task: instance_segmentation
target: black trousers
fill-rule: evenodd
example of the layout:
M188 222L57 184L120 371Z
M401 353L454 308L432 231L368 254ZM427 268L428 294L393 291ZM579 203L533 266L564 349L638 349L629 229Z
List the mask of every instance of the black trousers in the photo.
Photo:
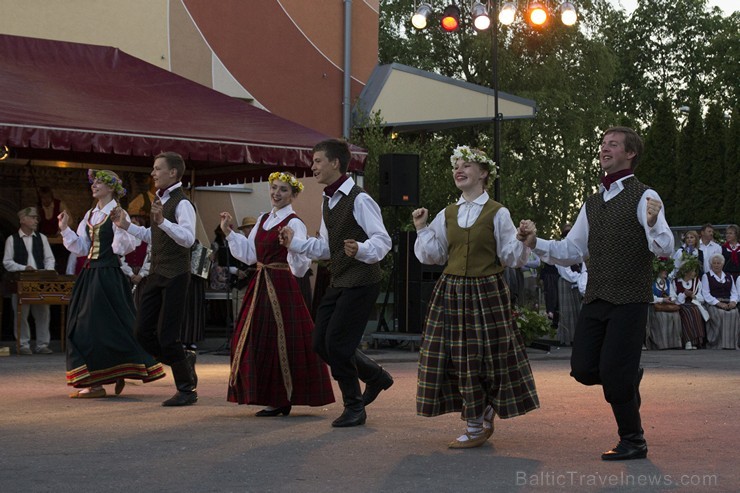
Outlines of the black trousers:
M185 353L180 339L181 327L184 320L187 293L190 280L190 271L172 278L167 278L155 273L148 276L140 297L136 323L136 338L146 351L163 363L171 365L185 359Z
M638 303L617 305L601 300L596 300L582 306L574 337L571 361L571 376L584 385L602 385L605 398L610 404L621 404L631 401L635 396L637 379L642 347L645 337L648 309L648 303Z
M313 338L313 349L330 367L332 376L338 381L345 380L357 380L358 372L353 356L360 343L372 309L376 302L380 289L380 283L370 285L348 288L329 287L326 292L317 310Z

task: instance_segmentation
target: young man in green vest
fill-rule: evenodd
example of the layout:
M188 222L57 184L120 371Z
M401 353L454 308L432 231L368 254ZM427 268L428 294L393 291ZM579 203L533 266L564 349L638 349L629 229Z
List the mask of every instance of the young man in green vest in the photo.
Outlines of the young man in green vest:
M366 419L365 407L375 400L380 392L389 388L394 383L391 375L370 358L358 350L367 322L380 290L381 271L378 264L391 249L391 240L384 226L378 204L346 174L351 156L347 142L328 139L314 146L312 171L318 183L325 185L322 209L322 219L318 238L294 239L292 230L283 227L280 243L291 251L303 254L313 259L330 259L331 284L317 310L313 342L315 351L330 366L332 375L338 383L343 397L344 413L331 424L335 427L347 427L363 425ZM360 379L366 383L364 394L360 389Z
M180 340L180 329L183 321L185 301L190 280L191 258L190 249L194 242L196 217L194 208L183 192L181 181L186 165L179 153L165 152L156 156L151 174L157 191L155 200L151 205L151 228L131 224L126 214L118 210L114 218L115 224L137 238L151 245L151 266L148 280L140 296L136 325L136 337L143 348L157 359L171 367L177 390L173 397L163 402L162 406L185 406L197 403L195 364L196 354L192 351L185 351Z
M645 458L648 451L641 424L639 386L643 372L640 366L641 349L644 341L649 304L652 300L652 261L655 256L669 256L673 253L674 239L665 218L660 198L656 192L638 181L633 175L643 148L642 141L634 130L624 127L612 127L605 132L600 146L599 161L605 174L599 191L587 199L567 237L559 241L537 239L535 224L528 220L520 222L518 237L546 262L567 266L589 257L589 273L584 301L576 328L571 359L571 376L584 385L602 385L605 399L610 404L618 426L619 442L616 447L602 454L602 460L624 460Z

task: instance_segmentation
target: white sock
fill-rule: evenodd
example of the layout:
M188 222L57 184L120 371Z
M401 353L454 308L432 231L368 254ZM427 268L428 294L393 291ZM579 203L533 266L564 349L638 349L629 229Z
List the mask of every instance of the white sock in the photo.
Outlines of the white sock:
M493 427L493 419L495 415L493 408L490 405L486 407L483 417L483 427L487 429L489 429Z
M457 441L462 442L469 441L468 434L473 436L480 435L483 431L483 416L479 417L471 420L471 419L467 420L467 428L466 430L467 434L464 434L457 438Z

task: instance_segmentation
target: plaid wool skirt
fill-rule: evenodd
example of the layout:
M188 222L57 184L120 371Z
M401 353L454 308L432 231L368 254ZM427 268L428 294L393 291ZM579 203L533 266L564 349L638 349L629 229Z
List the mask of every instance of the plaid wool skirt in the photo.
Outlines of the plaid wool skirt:
M509 290L501 274L476 278L443 274L435 285L427 315L420 354L416 403L418 415L430 417L452 412L462 412L462 419L473 419L482 415L489 403L500 418L509 418L522 415L539 407L539 401L523 340L513 321Z

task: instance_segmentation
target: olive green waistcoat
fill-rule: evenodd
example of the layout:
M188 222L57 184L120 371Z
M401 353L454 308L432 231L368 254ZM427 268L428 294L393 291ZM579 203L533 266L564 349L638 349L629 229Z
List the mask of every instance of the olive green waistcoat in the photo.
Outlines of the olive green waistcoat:
M445 209L446 232L448 245L448 263L443 273L454 275L470 277L481 277L488 276L502 272L504 268L497 256L497 246L494 234L493 220L502 204L489 199L483 208L479 216L472 226L468 228L461 228L457 222L459 204L452 204Z

